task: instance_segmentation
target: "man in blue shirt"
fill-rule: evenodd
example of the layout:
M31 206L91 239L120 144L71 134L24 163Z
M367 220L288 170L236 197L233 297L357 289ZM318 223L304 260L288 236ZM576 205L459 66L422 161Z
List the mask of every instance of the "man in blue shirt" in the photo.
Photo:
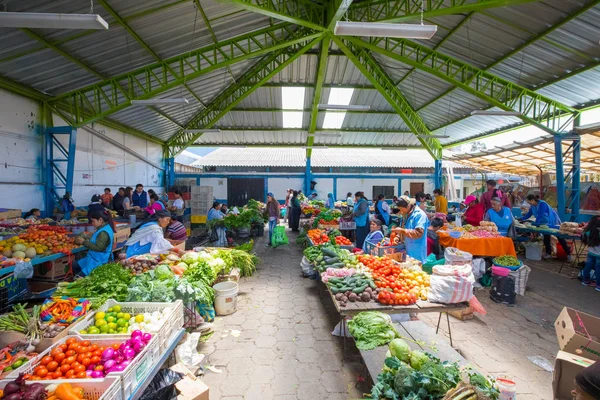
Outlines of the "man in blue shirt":
M132 197L132 202L133 206L137 206L141 208L146 208L148 205L148 197L147 193L143 190L143 186L142 184L138 184L136 186L136 190L133 192Z

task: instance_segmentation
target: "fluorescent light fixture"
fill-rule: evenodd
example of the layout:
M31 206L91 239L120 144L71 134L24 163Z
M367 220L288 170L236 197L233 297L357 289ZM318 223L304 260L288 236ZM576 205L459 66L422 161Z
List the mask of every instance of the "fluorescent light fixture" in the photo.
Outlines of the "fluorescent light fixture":
M189 101L185 98L165 98L161 99L157 98L156 99L138 100L133 100L131 101L132 105L154 105L175 104L189 104Z
M389 37L400 38L425 39L429 39L437 32L437 25L407 24L383 23L363 22L337 21L334 31L334 35L349 36Z
M221 131L221 129L187 129L182 132L189 133L220 133Z
M515 111L493 110L475 110L471 112L471 116L520 116L523 115L519 112Z
M381 148L381 150L407 150L407 148L391 147L383 147L385 148Z
M110 29L108 24L99 14L72 14L50 13L7 12L0 12L0 27L25 28L64 29Z
M451 137L447 135L414 135L418 138L432 138L443 139L447 139Z
M354 105L332 104L320 104L319 103L318 108L323 110L340 110L361 111L369 111L371 106L367 105Z

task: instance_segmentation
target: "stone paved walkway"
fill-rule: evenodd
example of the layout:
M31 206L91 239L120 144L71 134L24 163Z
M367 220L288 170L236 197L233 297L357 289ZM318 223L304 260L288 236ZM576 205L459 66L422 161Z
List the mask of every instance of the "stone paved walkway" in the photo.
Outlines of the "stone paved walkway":
M295 236L288 232L291 245L274 249L264 247L264 242L258 241L255 248L262 262L256 275L242 280L238 300L238 310L234 315L216 318L215 333L208 342L201 345L200 351L207 356L207 363L222 370L221 374L208 371L203 379L210 388L210 399L312 399L354 399L362 397L362 393L354 387L360 370L360 363L343 363L340 340L329 333L337 321L331 311L332 306L321 299L322 292L314 281L300 277L301 248L295 244Z

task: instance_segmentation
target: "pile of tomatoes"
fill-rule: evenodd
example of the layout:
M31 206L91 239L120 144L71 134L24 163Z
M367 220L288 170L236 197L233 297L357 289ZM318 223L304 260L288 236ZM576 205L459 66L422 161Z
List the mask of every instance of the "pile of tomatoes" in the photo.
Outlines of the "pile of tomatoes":
M95 370L102 370L104 367L100 364L102 352L107 348L90 343L90 341L80 341L75 338L68 338L65 343L57 346L52 350L50 354L42 358L40 362L34 369L32 374L25 375L26 380L78 379L88 378L86 371L90 365L95 365ZM121 344L117 343L112 345L113 349L117 350Z
M318 229L312 229L308 231L307 235L315 246L330 242L329 241L329 237L326 235L325 231Z
M337 245L342 245L347 246L352 245L352 242L347 238L343 236L338 236L334 238Z
M418 299L416 293L412 292L403 292L397 291L393 292L388 290L383 290L379 292L377 300L379 303L387 305L408 305L415 304Z

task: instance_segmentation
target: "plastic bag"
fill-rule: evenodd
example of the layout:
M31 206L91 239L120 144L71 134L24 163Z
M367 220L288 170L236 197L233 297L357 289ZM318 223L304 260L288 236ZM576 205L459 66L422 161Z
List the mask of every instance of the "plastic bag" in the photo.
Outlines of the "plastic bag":
M447 247L444 252L444 257L446 261L446 265L463 265L472 263L473 257L470 253L451 247Z
M475 279L477 280L479 279L485 274L486 270L486 264L484 259L482 258L472 259L472 271Z
M34 273L33 265L28 260L27 262L23 261L16 264L15 263L14 276L17 279L29 279L33 277L33 271Z
M435 266L440 265L444 265L445 263L445 259L443 258L439 260L437 260L436 255L432 253L427 258L425 262L422 266L423 271L424 271L430 274L432 273L432 268Z
M187 368L191 370L195 370L206 357L202 354L198 353L197 349L199 341L201 336L201 332L195 332L188 335L184 342L177 346L175 351L177 362L183 363Z
M178 396L178 392L175 386L176 383L183 379L184 375L167 368L163 368L158 372L143 393L140 400L176 400Z
M273 231L271 243L272 247L277 247L281 245L285 245L289 244L288 238L285 232L285 227L283 226L275 226L274 230Z
M475 281L473 275L471 265L443 265L433 267L433 273L430 280L430 288L428 300L432 302L447 304L461 303L470 300L473 296L473 285Z
M303 274L308 275L312 275L315 273L313 264L309 262L307 258L305 257L304 256L301 262L301 269Z

